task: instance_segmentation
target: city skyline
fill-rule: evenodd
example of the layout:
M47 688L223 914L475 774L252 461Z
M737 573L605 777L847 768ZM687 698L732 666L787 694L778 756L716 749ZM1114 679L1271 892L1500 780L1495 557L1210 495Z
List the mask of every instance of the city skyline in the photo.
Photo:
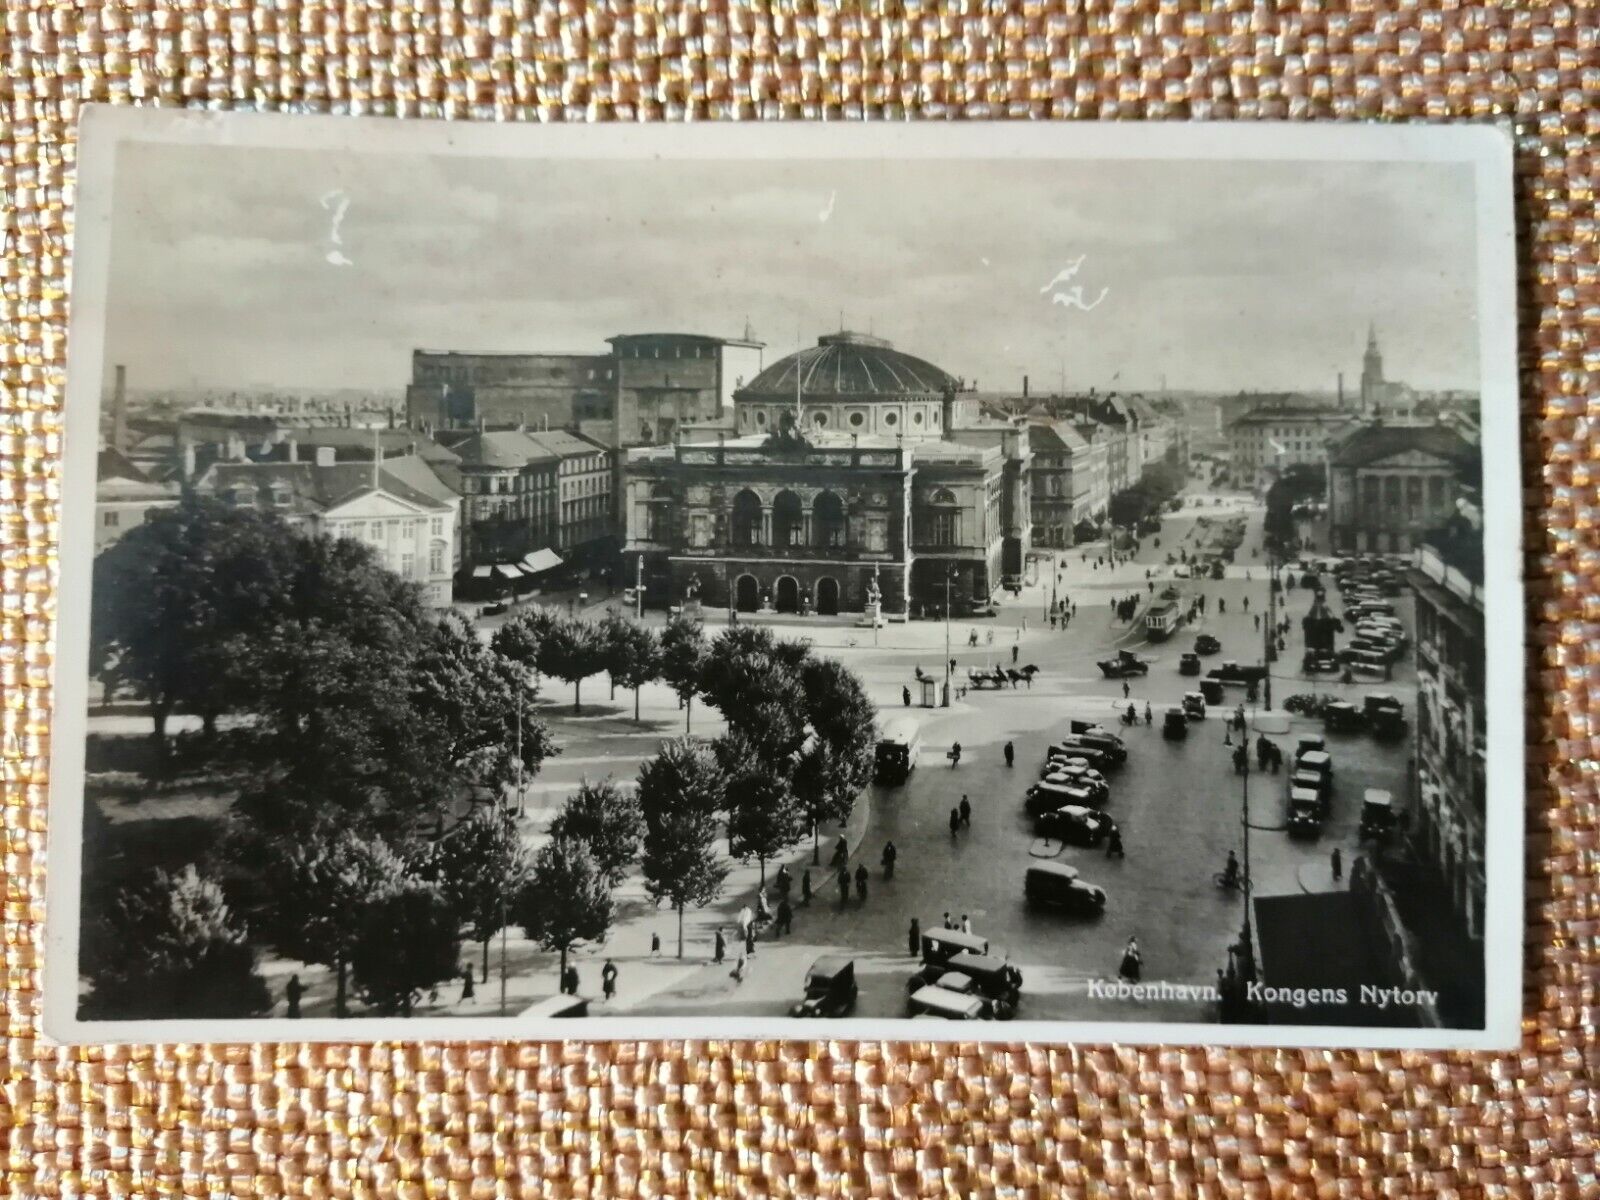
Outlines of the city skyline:
M671 328L738 338L748 325L772 361L841 327L873 332L989 391L1058 390L1157 390L1161 380L1192 391L1333 391L1339 371L1355 380L1369 323L1378 325L1388 374L1424 390L1478 389L1470 174L1441 164L1095 163L1091 173L1054 163L996 163L959 175L939 161L649 164L415 158L143 145L125 148L119 160L106 361L128 365L130 384L145 388L393 389L408 379L411 351L425 348L507 353L600 350L611 334ZM972 221L1001 202L1029 212L1030 222ZM652 171L649 188L631 186L627 172Z

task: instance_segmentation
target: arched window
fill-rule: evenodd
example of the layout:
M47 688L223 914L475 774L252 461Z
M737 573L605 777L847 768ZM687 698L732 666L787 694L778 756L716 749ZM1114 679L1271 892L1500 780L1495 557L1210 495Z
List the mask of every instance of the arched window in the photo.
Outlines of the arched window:
M959 539L959 508L955 495L946 488L937 488L930 494L926 511L923 515L924 544L941 547L955 546Z
M751 546L761 544L762 506L757 494L748 488L740 491L734 498L732 506L732 539L734 544L740 546Z
M666 484L658 483L652 485L647 512L647 539L651 541L662 542L671 540L675 502L671 487Z
M792 491L784 490L775 497L773 505L773 545L784 548L802 545L803 539L804 506L799 496Z
M813 527L816 544L823 547L843 547L846 542L846 524L844 506L838 495L831 491L822 491L813 502Z

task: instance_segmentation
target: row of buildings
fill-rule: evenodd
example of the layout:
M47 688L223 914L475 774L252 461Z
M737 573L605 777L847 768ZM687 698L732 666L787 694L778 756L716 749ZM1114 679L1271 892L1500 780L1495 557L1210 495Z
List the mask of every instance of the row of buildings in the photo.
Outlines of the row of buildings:
M1293 467L1322 471L1325 489L1328 548L1341 553L1411 553L1429 532L1451 518L1463 494L1477 488L1479 455L1475 396L1459 393L1423 396L1405 384L1386 379L1374 329L1368 337L1359 393L1347 399L1342 384L1333 402L1295 394L1230 397L1220 410L1231 415L1226 426L1228 467L1233 484L1263 493Z
M1183 424L1152 400L1111 395L1052 396L979 392L965 380L870 335L840 331L767 366L758 341L679 334L618 335L603 354L486 354L416 351L403 429L293 423L283 414L193 411L157 420L129 418L121 375L111 401L100 474L99 545L107 545L154 507L175 504L185 489L274 512L303 527L366 541L397 572L420 583L433 603L511 585L572 559L614 565L622 551L625 579L642 581L650 602L673 603L692 590L714 605L801 611L860 610L874 588L887 613L984 605L1006 577L1021 574L1035 546L1070 547L1081 524L1103 521L1111 496L1181 449Z

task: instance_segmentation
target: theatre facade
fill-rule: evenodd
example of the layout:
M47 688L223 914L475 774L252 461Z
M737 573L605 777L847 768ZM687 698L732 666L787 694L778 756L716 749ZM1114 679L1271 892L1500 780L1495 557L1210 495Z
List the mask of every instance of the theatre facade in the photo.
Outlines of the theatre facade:
M1029 543L1026 423L987 416L963 381L874 337L840 332L772 365L735 393L731 430L627 452L623 509L629 570L642 580L649 605L676 605L692 597L713 608L824 614L861 611L874 592L890 616L968 612L986 604L1007 575L1020 574Z

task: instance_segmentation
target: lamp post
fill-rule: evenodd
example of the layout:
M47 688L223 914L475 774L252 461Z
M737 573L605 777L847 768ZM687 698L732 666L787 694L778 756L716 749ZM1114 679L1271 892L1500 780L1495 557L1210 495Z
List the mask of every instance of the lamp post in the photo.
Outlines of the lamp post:
M945 584L944 614L945 618L944 670L945 678L941 707L948 707L950 702L951 670L951 636L950 585L955 569L953 565L947 565Z

